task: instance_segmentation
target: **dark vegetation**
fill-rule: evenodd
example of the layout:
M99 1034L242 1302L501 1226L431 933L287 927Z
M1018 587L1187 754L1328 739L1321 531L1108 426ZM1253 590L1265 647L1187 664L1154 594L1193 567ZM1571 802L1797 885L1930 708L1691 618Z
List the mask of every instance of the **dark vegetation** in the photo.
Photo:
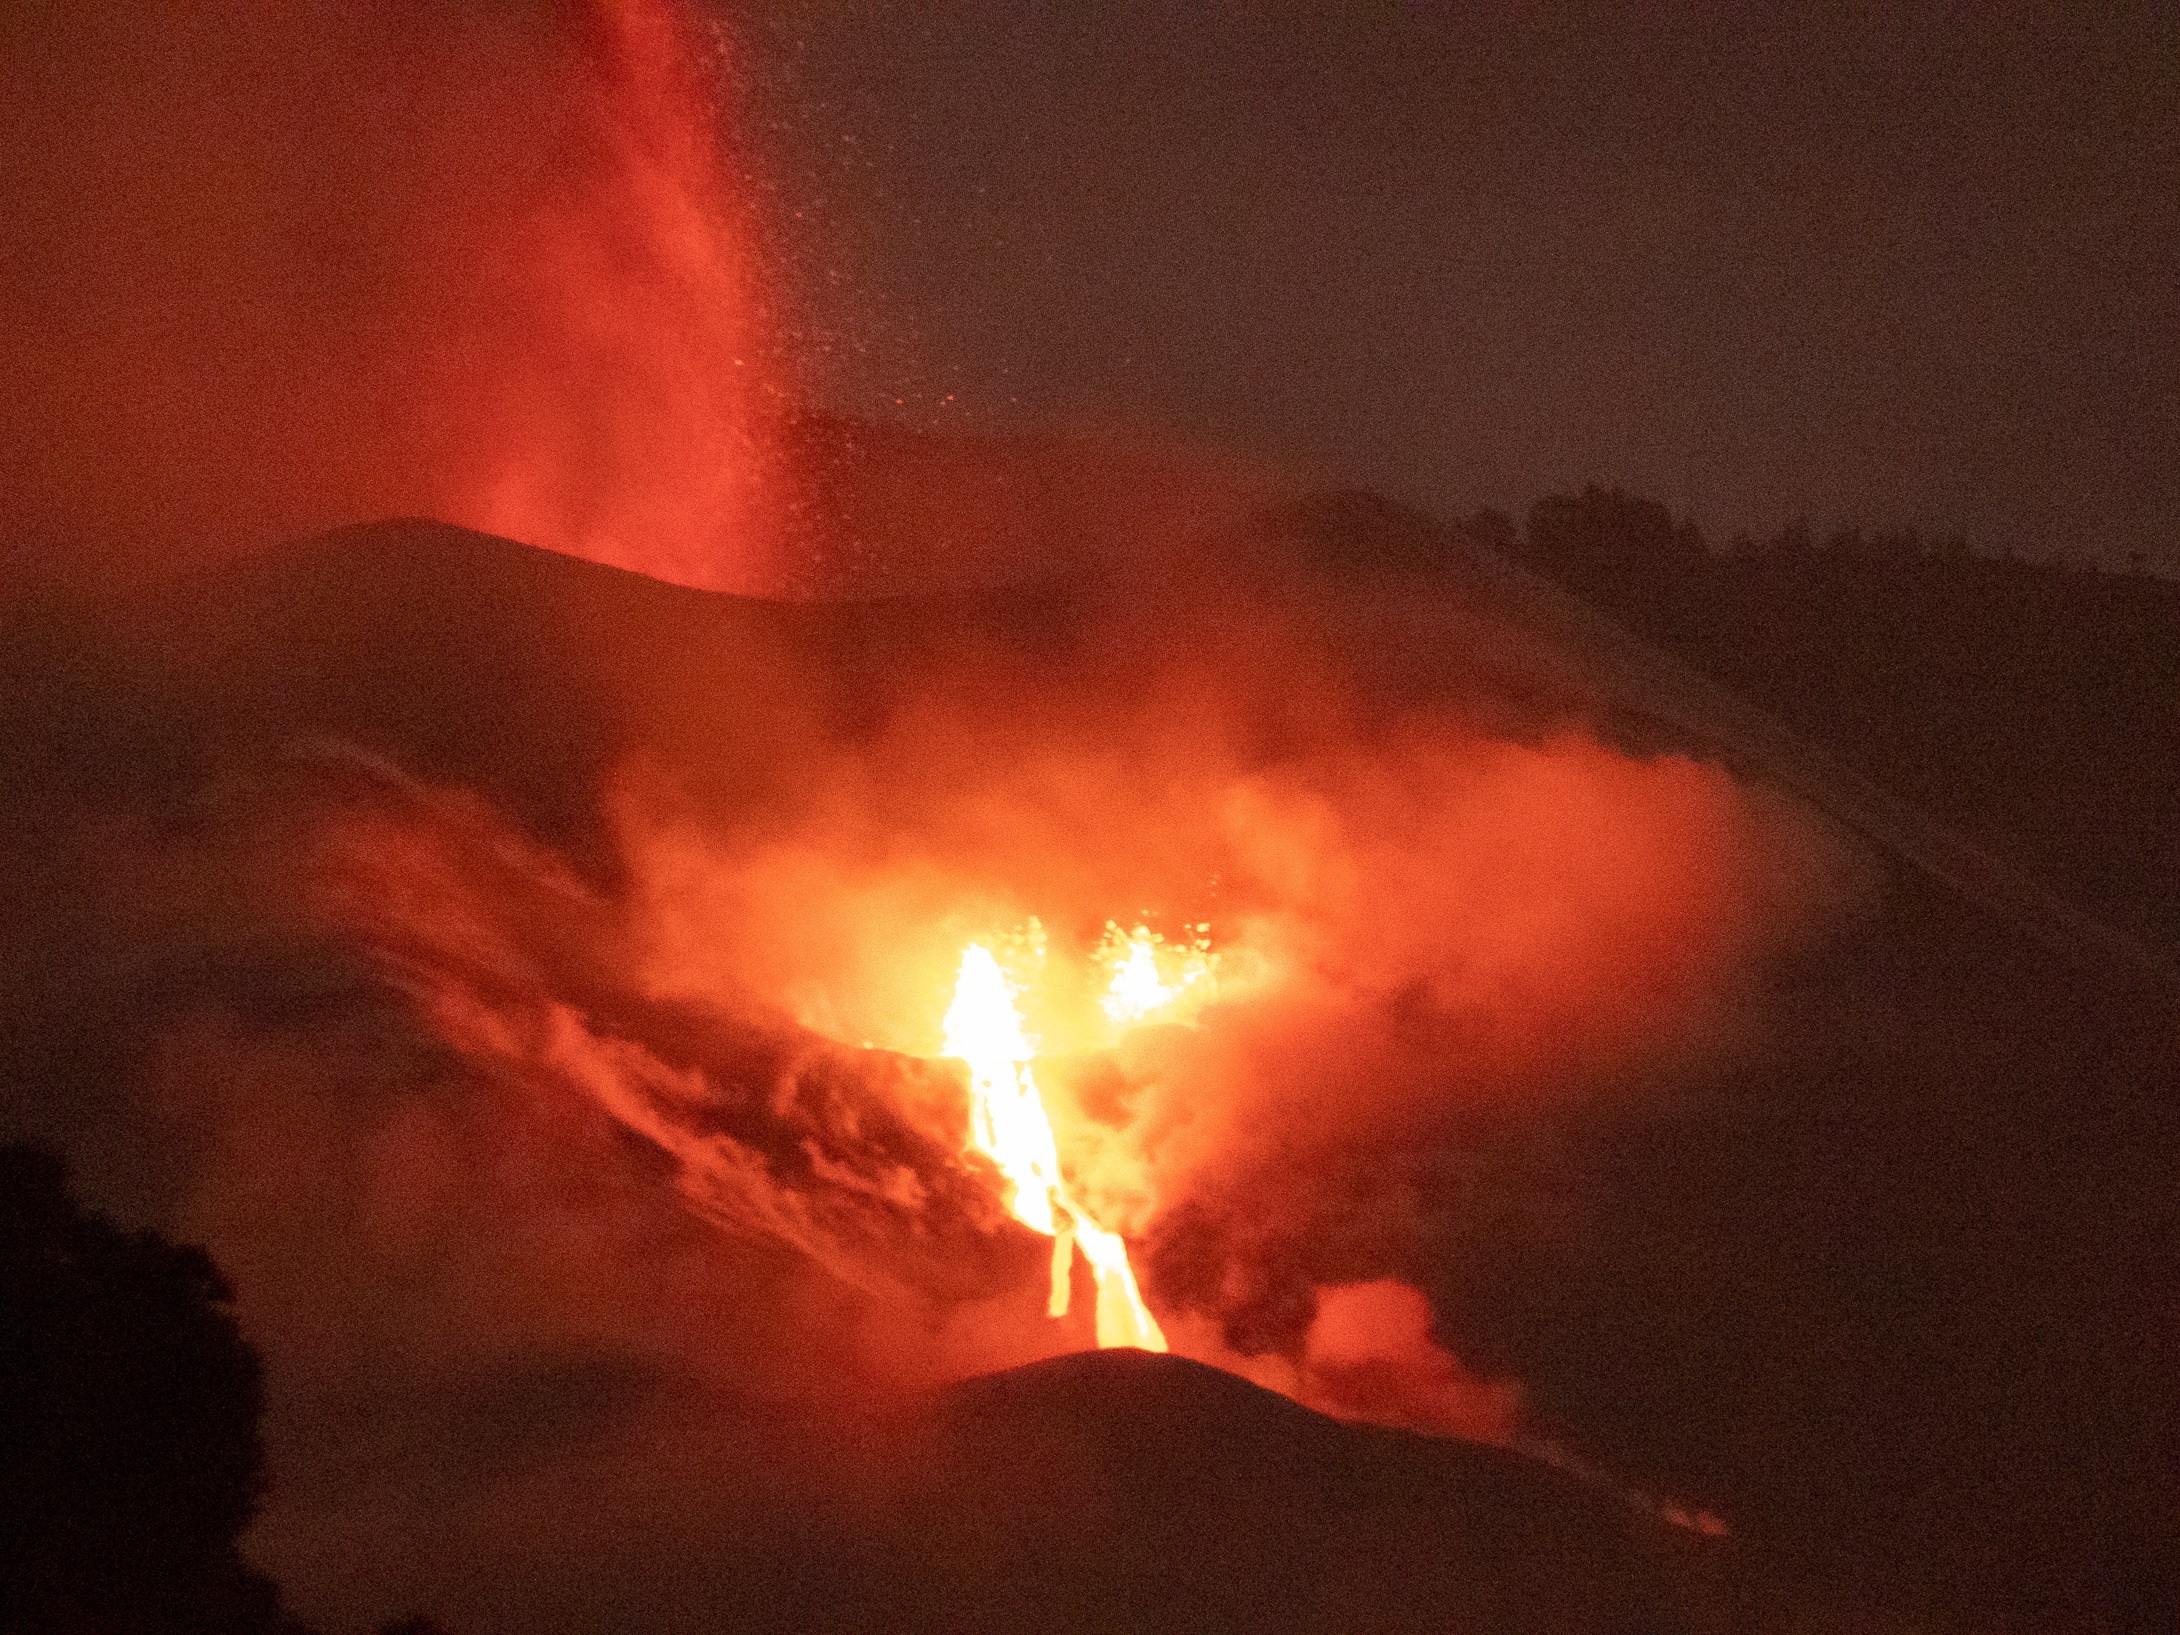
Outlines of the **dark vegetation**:
M25 1631L112 1631L151 1635L272 1630L280 1624L273 1586L241 1561L235 1542L255 1510L263 1480L259 1360L235 1327L228 1288L206 1253L145 1232L128 1232L78 1206L68 1194L60 1161L37 1148L0 1147L0 1539L0 1627Z
M237 1547L265 1488L260 1359L236 1326L230 1288L206 1252L147 1231L126 1231L71 1197L62 1160L40 1147L19 1143L0 1146L0 1536L0 1629L11 1635L313 1635L283 1612L277 1587L243 1559ZM419 1616L384 1626L384 1635L444 1635L437 1624Z

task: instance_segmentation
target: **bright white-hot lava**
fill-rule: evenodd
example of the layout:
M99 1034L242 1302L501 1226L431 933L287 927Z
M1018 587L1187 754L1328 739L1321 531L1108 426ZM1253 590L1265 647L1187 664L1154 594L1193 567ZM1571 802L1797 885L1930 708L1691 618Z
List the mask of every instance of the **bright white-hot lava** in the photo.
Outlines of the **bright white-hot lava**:
M1211 972L1211 957L1205 944L1177 948L1166 945L1144 926L1124 933L1117 924L1110 924L1098 958L1111 967L1111 977L1100 1007L1116 1027L1153 1019L1177 1006L1184 997L1203 997ZM1158 954L1165 947L1167 968L1162 972Z
M1059 1232L1053 1202L1061 1186L1055 1137L1030 1068L1033 1052L1011 989L993 954L982 945L971 944L962 955L953 1000L943 1023L944 1052L969 1064L972 1090L971 1120L972 1142L996 1163L1015 1189L1009 1206L1022 1223L1047 1236Z
M1013 1186L1009 1206L1018 1221L1054 1239L1048 1314L1057 1318L1069 1312L1073 1247L1080 1245L1097 1287L1096 1333L1099 1346L1167 1350L1163 1332L1144 1304L1121 1236L1098 1225L1069 1193L1062 1176L1054 1132L1031 1066L1035 1054L1011 985L989 948L973 943L962 954L953 999L942 1024L944 1053L967 1062L971 1074L971 1144L992 1159ZM1147 935L1139 933L1142 964L1120 963L1104 1008L1115 1022L1144 1012L1125 1008L1147 996L1142 970L1159 993L1150 1010L1168 1003L1173 996L1158 979ZM1115 1010L1113 1000L1125 993L1124 1010Z

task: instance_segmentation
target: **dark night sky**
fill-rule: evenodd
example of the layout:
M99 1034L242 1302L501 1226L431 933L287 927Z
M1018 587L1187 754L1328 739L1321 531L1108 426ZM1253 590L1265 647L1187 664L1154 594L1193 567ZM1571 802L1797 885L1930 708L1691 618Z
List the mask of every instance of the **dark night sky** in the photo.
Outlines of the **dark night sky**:
M805 368L835 407L935 425L1107 417L1212 436L1448 513L1596 480L1627 483L1726 532L1807 518L1964 533L1981 547L2180 562L2180 11L2116 20L2097 10L1669 12L1422 7L888 4L769 4L737 23L755 162L773 190Z

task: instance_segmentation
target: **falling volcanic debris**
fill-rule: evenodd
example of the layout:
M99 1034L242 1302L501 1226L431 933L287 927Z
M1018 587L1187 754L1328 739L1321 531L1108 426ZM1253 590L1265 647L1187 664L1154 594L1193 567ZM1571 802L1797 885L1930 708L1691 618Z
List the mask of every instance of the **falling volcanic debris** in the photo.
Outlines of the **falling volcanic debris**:
M140 581L349 521L427 514L693 585L746 590L766 583L770 510L782 504L766 427L780 417L780 359L768 343L734 155L719 117L725 39L662 0L401 13L363 0L272 7L225 0L204 7L32 8L10 17L0 181L10 202L0 288L15 321L0 361L0 431L9 460L0 505L9 577Z

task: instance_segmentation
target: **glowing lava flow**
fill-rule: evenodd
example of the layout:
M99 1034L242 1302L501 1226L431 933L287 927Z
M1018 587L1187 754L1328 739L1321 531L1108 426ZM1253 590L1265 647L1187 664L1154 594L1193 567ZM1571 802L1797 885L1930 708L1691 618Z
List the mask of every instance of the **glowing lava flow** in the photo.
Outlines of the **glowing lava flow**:
M1168 949L1169 963L1178 966L1176 978L1170 983L1161 973L1156 953L1161 941L1141 925L1130 934L1111 922L1098 956L1111 970L1111 977L1101 1007L1111 1023L1122 1027L1146 1020L1173 1007L1201 983L1208 985L1212 967L1207 943Z
M1098 1226L1068 1194L1062 1179L1053 1130L1031 1068L1033 1053L1013 992L992 953L974 943L963 952L953 999L943 1023L945 1053L969 1064L972 1096L971 1138L1012 1183L1011 1211L1027 1226L1054 1239L1049 1315L1064 1316L1069 1309L1073 1246L1079 1242L1097 1286L1096 1333L1099 1346L1167 1350L1163 1334L1143 1302L1121 1237Z

